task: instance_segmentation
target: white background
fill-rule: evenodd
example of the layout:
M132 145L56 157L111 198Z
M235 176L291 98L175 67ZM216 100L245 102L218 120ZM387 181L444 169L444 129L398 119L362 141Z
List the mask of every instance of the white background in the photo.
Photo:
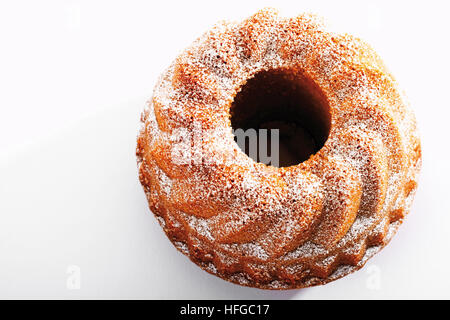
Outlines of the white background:
M450 226L448 147L450 105L449 100L449 7L445 1L254 1L2 1L0 5L0 298L266 298L270 299L351 298L449 298ZM151 95L156 78L180 51L219 19L243 19L263 6L278 7L283 15L294 15L306 11L321 14L335 29L359 35L375 47L410 98L418 119L422 137L424 166L413 210L389 246L371 260L361 271L322 287L281 292L265 291L237 286L214 277L201 270L173 248L150 212L138 181L134 150L141 108Z

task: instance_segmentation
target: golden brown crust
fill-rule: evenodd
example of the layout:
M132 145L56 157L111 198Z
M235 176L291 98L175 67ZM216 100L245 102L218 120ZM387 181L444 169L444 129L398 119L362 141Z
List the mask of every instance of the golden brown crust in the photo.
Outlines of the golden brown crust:
M180 55L161 77L142 117L143 126L138 138L137 151L140 179L148 199L150 208L175 246L205 270L229 281L243 285L268 289L292 289L327 283L362 267L369 258L387 244L409 210L416 186L421 160L421 150L414 117L392 77L377 54L366 44L354 37L327 32L316 16L304 15L294 18L280 18L274 10L263 10L240 23L221 23L206 33ZM323 92L330 107L331 131L323 148L308 160L296 166L277 168L255 162L242 152L234 141L230 124L230 105L242 86L259 71L288 70L312 80ZM179 148L186 140L191 148Z

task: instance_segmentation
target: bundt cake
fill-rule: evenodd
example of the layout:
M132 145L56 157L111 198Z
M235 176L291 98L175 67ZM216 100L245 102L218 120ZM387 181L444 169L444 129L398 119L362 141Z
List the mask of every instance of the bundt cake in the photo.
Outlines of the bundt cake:
M159 79L153 94L142 115L142 125L137 142L139 176L151 209L169 238L177 248L203 269L224 279L242 285L268 289L292 289L327 283L361 268L367 260L388 243L408 212L416 189L421 162L421 149L415 119L395 81L373 49L358 38L329 32L317 17L306 14L293 18L282 18L273 9L265 9L238 23L220 22L180 54ZM264 128L279 128L281 141L284 134L304 129L303 138L291 137L286 145L292 156L277 166L255 161L237 144L233 129ZM310 148L306 154L296 149Z

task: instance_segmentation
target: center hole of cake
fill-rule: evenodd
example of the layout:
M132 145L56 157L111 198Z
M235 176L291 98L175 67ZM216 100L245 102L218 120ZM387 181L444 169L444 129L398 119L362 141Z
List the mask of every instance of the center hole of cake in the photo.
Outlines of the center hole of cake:
M302 71L286 69L276 69L257 73L253 78L249 79L236 96L230 108L231 122L236 141L242 150L255 161L279 167L286 167L298 164L308 159L322 148L328 137L331 124L331 119L329 105L324 94L318 85Z

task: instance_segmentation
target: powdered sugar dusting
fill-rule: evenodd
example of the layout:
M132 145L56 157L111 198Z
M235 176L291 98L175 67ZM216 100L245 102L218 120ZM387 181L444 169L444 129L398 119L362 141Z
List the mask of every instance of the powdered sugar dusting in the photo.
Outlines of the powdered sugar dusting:
M358 269L392 237L410 206L416 186L416 177L420 167L420 144L414 117L396 83L373 50L359 39L326 31L322 23L314 16L305 14L295 18L280 18L275 10L262 10L246 20L236 23L221 22L204 34L185 50L161 76L143 113L137 151L140 177L153 210L176 247L210 272L239 284L274 289L299 287L328 282ZM274 69L297 70L309 77L323 90L331 111L331 132L323 148L308 160L297 166L277 168L253 162L236 144L231 130L229 108L234 98L248 80L260 72ZM341 264L344 258L357 261L355 265ZM383 241L376 244L374 235Z

